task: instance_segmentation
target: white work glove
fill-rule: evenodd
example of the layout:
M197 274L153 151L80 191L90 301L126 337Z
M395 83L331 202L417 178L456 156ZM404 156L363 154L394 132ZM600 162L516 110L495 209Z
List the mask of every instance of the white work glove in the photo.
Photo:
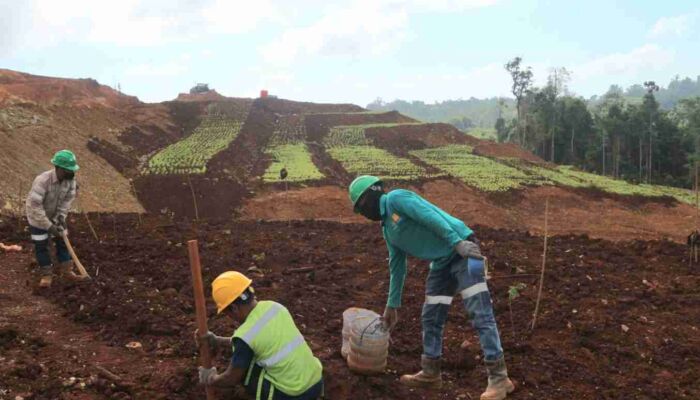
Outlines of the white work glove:
M479 245L470 241L464 240L457 243L455 247L455 251L461 256L466 259L470 257L473 258L482 259L483 257L480 251Z
M199 383L203 385L210 385L213 378L213 377L217 375L217 372L216 367L206 368L200 366L198 367L199 379Z

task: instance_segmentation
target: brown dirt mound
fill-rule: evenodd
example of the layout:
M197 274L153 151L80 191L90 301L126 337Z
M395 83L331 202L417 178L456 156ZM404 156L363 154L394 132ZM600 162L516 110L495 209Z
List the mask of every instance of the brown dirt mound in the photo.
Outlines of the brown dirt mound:
M115 108L121 108L139 104L137 97L124 95L105 85L100 85L95 79L66 79L37 76L4 69L0 69L0 104L7 105L27 102L45 105L51 105L58 104L84 107L101 106Z
M226 97L220 94L215 90L210 90L203 93L196 93L192 94L188 93L179 93L175 101L188 102L213 101L222 100L226 99Z
M461 132L451 125L442 123L429 123L427 124L369 128L365 130L366 136L374 140L374 143L383 148L396 153L404 154L411 150L421 149L429 147L437 147L452 144L462 144L475 145L479 143L479 140Z
M516 144L510 143L498 143L486 140L481 140L474 148L473 153L477 155L500 158L516 158L539 164L544 164L545 161Z
M549 228L552 234L586 234L593 237L617 240L667 238L680 242L694 229L695 210L690 205L658 199L633 196L603 195L597 191L546 186L542 187L532 187L513 193L508 193L495 196L484 193L453 180L439 179L416 186L403 182L392 182L392 186L412 189L450 213L462 218L469 223L536 232L542 232L544 227L543 215L546 198L550 198L550 211ZM286 198L283 193L266 192L246 201L241 210L241 216L246 219L283 220L302 220L310 218L347 222L360 222L349 207L346 188L334 185L310 188L290 189Z
M308 140L319 142L326 136L330 128L334 126L349 125L356 125L380 123L392 123L415 122L416 121L395 111L383 113L360 113L350 114L346 113L320 114L314 114L305 116L305 121Z
M258 105L268 111L279 114L297 114L320 113L348 113L365 111L363 108L353 104L342 104L301 102L271 97L261 98L256 100Z
M411 259L398 330L392 333L388 372L370 379L351 374L340 355L341 314L349 306L361 306L380 311L385 302L387 287L386 252L378 225L344 224L317 221L284 223L201 223L193 225L148 219L139 229L134 216L120 215L94 223L103 243L94 241L81 221L72 222L74 242L93 276L97 265L101 269L91 285L72 286L56 285L46 295L66 310L67 315L116 347L138 339L143 345L145 355L190 363L191 368L172 372L177 384L162 384L161 391L169 399L202 398L202 389L194 383L193 341L194 319L185 240L198 237L206 286L218 273L231 268L242 271L254 265L266 273L254 283L259 298L277 300L288 307L324 367L329 399L410 399L476 398L487 382L478 358L480 354L475 334L459 306L452 307L444 336L444 388L437 392L405 389L398 381L398 375L417 371L422 350L420 319L427 263ZM543 238L520 232L474 226L493 267L490 285L511 376L521 384L512 399L539 398L543 399L694 398L700 397L699 370L692 367L700 362L700 344L693 321L700 320L700 297L697 271L687 265L685 246L665 241L610 242L571 235L550 237L548 268L536 331L530 332L530 319L534 307ZM216 317L212 302L208 304L211 330L223 335L231 334L234 324L226 317ZM508 288L518 282L527 285L512 303L513 319L509 316ZM144 398L138 391L153 382L147 374L140 378L131 393L134 398ZM293 273L297 268L314 268L313 273ZM227 365L225 356L217 364ZM470 344L459 348L466 338Z
M176 219L192 219L196 216L192 191L194 189L197 205L197 211L200 218L216 218L229 219L235 216L243 198L248 195L248 189L239 181L233 178L192 175L190 177L178 175L148 175L135 178L134 183L139 199L149 213L169 215Z

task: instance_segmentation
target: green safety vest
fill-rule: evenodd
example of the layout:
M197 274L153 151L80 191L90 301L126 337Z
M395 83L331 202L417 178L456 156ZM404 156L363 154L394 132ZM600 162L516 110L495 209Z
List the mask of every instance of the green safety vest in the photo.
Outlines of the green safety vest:
M254 362L263 369L257 384L257 399L260 399L260 391L264 378L271 382L275 388L291 396L298 396L315 384L319 382L322 376L322 365L313 353L295 324L289 311L281 304L271 301L260 301L247 317L245 321L234 333L233 337L243 340L254 352ZM244 382L248 386L253 368L251 364ZM274 392L271 387L270 396Z

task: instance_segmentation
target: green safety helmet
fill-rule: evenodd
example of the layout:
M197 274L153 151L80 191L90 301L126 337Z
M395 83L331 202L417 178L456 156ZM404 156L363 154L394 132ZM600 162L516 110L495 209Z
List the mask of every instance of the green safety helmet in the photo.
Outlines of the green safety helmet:
M51 163L55 166L74 172L79 170L76 159L74 153L69 150L61 150L56 152L51 161Z
M382 182L379 177L367 175L362 175L353 180L349 187L349 196L354 208L355 208L356 204L362 195L367 189L376 184L381 184Z

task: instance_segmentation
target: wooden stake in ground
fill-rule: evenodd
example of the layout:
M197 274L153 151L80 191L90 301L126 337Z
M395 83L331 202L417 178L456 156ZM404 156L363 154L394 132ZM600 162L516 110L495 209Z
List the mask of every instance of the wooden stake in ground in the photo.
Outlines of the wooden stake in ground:
M539 306L542 294L544 276L545 272L546 262L547 249L548 231L548 218L549 198L548 196L546 200L545 211L545 221L544 242L544 246L542 260L542 266L541 270L539 286L535 309L531 328L533 330L535 329Z
M18 203L18 229L21 233L22 227L22 216L23 218L22 207L22 180L19 181Z
M197 328L200 335L208 332L206 308L202 281L200 260L198 250L198 240L190 240L188 243L188 248L194 294ZM211 368L211 356L209 347L205 342L199 349L201 363L204 368ZM208 400L214 400L214 389L208 386L206 388L206 396Z
M198 210L195 192L189 175L187 175L187 180L191 190L193 200L195 215L195 220L198 221L199 219L198 214Z
M100 240L93 226L92 225L90 220L86 212L83 210L82 212L92 233L95 239L99 244Z

